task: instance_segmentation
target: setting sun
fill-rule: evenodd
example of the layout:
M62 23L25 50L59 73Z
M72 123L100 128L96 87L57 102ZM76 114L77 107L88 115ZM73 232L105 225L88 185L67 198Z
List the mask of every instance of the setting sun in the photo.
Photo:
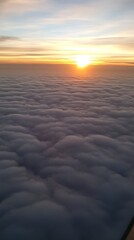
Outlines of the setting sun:
M91 63L91 58L89 56L85 55L78 55L75 59L76 63L79 68L83 68L87 66Z

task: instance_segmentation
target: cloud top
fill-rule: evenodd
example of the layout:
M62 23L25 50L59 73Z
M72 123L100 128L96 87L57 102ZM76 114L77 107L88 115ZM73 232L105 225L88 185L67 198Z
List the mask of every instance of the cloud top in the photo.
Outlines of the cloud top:
M0 83L0 203L0 240L18 239L37 239L64 240L68 239L75 240L97 240L98 238L106 240L119 239L132 216L134 208L133 207L134 197L133 186L134 174L133 169L134 165L133 161L134 155L134 129L133 125L134 119L133 104L134 106L133 89L134 85L132 76L121 72L108 77L103 73L99 73L93 77L85 77L85 78L74 76L68 77L57 75L51 77L42 71L30 73L23 71L23 76L18 73L2 72Z

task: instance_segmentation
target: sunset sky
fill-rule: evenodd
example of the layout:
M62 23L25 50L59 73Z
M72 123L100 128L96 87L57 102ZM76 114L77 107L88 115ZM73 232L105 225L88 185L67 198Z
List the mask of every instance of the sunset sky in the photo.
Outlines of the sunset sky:
M15 62L28 62L67 63L74 63L75 59L78 55L88 55L92 60L92 64L105 64L109 63L116 64L134 64L134 15L133 11L134 7L134 0L65 0L0 0L0 63Z

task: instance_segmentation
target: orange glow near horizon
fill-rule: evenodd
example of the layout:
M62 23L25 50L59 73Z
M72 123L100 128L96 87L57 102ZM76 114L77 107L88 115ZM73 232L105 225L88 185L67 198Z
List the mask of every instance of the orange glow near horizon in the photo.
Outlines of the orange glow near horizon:
M4 63L19 64L23 63L30 64L75 64L76 68L82 69L89 65L134 65L134 49L133 44L134 40L133 21L134 16L132 11L133 7L133 1L127 4L128 0L118 1L114 4L109 0L108 2L103 0L97 1L98 0L92 1L88 0L82 1L78 1L74 0L70 1L44 0L2 0L0 3L1 22L0 20L0 64ZM115 12L120 15L115 16Z
M0 56L0 64L49 64L51 65L56 64L75 65L77 69L81 69L82 70L87 67L91 65L92 66L112 65L121 66L133 66L133 57L129 58L126 57L125 59L119 58L120 57L113 59L115 58L105 57L100 57L100 58L92 54L92 56L84 54L76 54L75 57L70 55L71 56L67 56L63 54L62 57L54 56L52 54L51 58L49 57L41 56L43 57L37 56L14 56L15 55L7 56Z

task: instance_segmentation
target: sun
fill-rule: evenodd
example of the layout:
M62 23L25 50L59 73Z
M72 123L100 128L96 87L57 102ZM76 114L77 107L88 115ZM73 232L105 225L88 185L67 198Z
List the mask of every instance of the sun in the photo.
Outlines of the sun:
M79 68L83 68L89 65L90 63L91 65L92 60L91 62L91 57L87 55L79 55L77 56L76 56L75 60L77 65Z

